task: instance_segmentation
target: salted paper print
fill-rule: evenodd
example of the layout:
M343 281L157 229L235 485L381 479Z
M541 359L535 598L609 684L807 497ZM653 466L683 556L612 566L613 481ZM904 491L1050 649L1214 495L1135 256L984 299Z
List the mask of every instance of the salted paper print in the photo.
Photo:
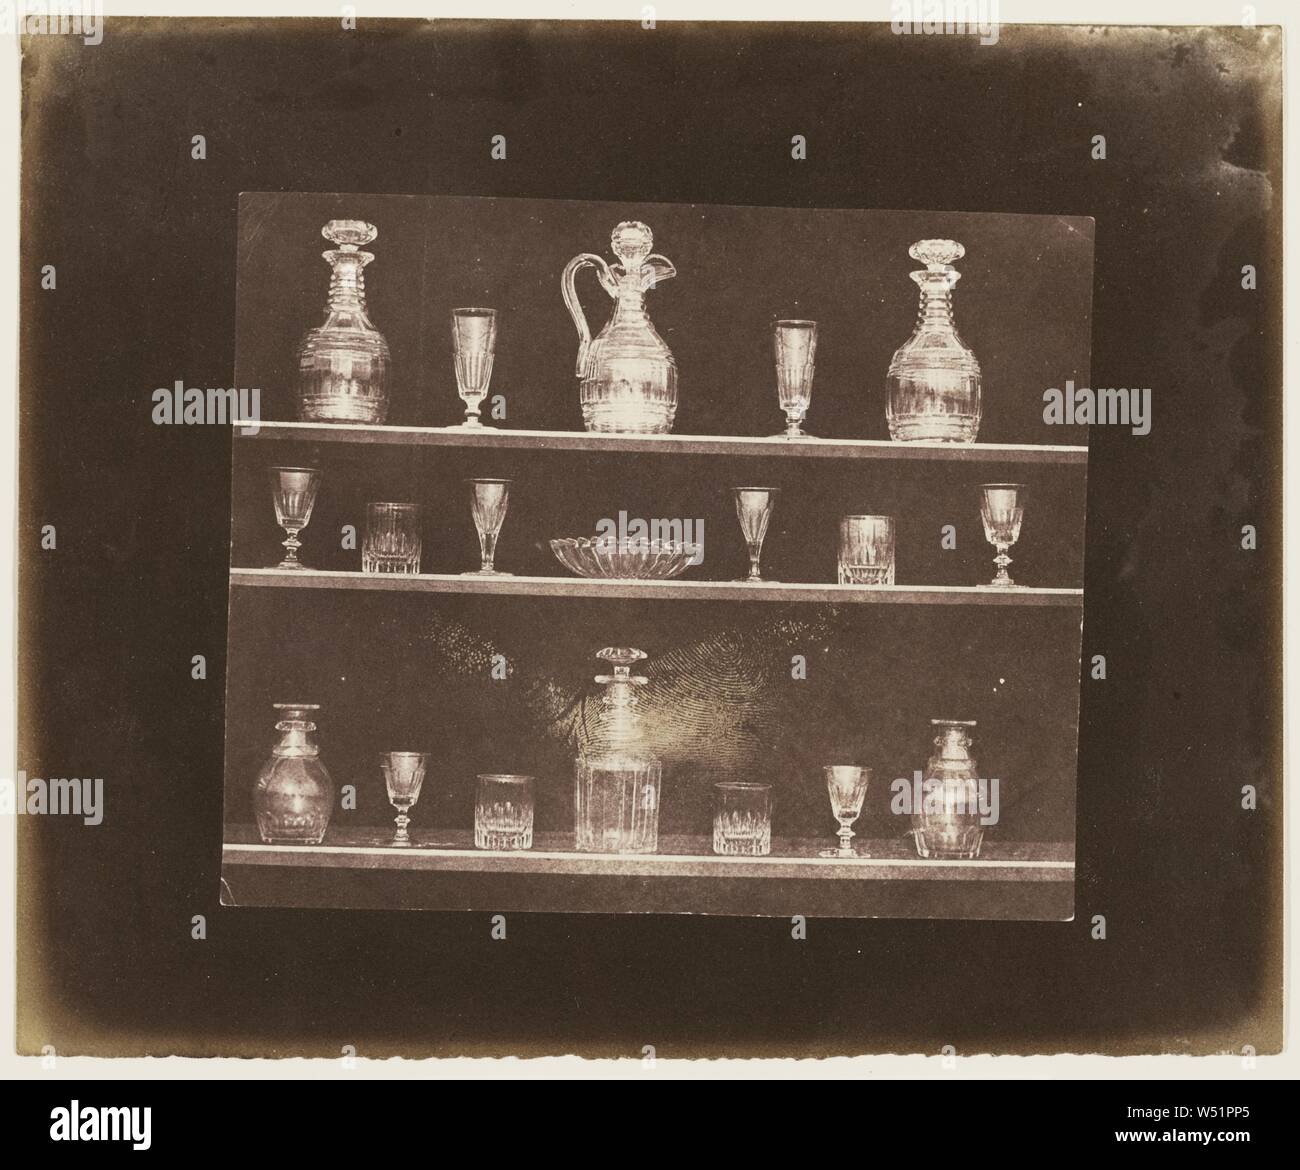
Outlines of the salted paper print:
M1051 417L1042 386L1088 386L1093 221L1069 217L398 196L246 193L239 204L237 384L259 389L264 415L234 429L222 900L226 905L1041 919L1072 917L1086 454Z

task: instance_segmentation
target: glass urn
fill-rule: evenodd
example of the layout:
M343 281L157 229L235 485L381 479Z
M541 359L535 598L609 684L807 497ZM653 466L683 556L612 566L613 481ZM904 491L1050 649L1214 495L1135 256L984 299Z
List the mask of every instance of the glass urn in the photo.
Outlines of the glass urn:
M647 750L643 726L637 711L636 689L647 682L646 677L631 675L630 668L647 655L636 648L605 648L596 655L613 666L613 675L597 675L595 681L605 686L596 716L589 725L584 719L585 741L581 743L575 766L575 846L578 851L608 853L652 853L657 851L661 765Z
M317 704L278 703L273 705L280 716L275 728L282 734L257 777L253 795L254 811L259 833L264 843L314 845L322 842L331 817L335 795L333 782L320 759L315 737Z
M913 832L918 854L923 858L948 859L972 859L979 856L984 831L980 803L976 762L969 753L971 742L970 730L976 726L976 722L932 719L931 724L937 733L933 741L935 751L928 761L924 780L920 808L913 811Z
M298 416L300 421L382 424L386 419L389 403L387 379L390 356L388 344L369 319L366 305L363 270L375 256L358 248L376 239L377 229L371 224L354 220L330 220L321 231L336 247L321 254L332 267L325 322L305 335L298 352Z
M611 266L601 256L586 252L571 259L562 275L562 295L579 335L576 370L585 429L596 432L666 433L671 430L677 407L677 368L673 355L652 324L645 309L645 292L677 274L674 265L663 256L651 253L653 234L648 226L635 220L618 224L611 234L611 248L621 263ZM595 268L599 284L615 302L614 314L594 340L576 292L575 275L587 266Z
M952 291L960 275L951 265L966 252L962 244L949 240L921 240L911 246L908 255L927 266L909 274L920 290L920 304L916 327L906 342L895 352L888 371L886 413L891 440L909 442L974 443L981 419L981 376L978 361L957 333L953 320Z

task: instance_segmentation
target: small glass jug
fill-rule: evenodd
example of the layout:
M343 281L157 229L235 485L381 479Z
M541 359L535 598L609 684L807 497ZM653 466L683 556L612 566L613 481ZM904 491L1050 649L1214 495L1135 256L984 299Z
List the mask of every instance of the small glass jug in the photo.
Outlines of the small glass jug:
M263 843L317 845L324 838L333 810L335 787L320 758L315 738L316 724L313 720L320 708L318 704L278 703L273 706L280 716L275 728L282 734L256 779L253 797L255 818Z
M920 808L913 810L913 831L918 854L923 858L950 859L973 859L978 857L984 833L976 762L969 753L972 742L970 732L976 722L932 719L931 724L937 733L933 741L935 751L927 763Z
M650 253L654 238L649 227L637 221L625 221L612 230L611 247L621 263L611 266L600 256L585 252L571 259L562 274L562 294L580 336L576 367L585 429L596 432L664 433L671 431L677 406L677 371L674 356L652 325L645 309L645 292L677 274L675 267L663 256ZM616 303L613 316L594 340L576 293L575 280L577 272L588 266L595 267L600 285Z

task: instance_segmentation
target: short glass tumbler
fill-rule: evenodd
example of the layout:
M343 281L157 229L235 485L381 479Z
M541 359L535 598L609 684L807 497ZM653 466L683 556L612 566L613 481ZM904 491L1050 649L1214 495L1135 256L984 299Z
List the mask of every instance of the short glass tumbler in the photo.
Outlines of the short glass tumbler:
M366 528L362 549L362 571L368 573L418 574L420 570L421 543L419 507L412 503L372 502L367 505Z
M838 582L844 585L895 585L895 521L889 516L852 515L843 517L840 522L839 537Z
M743 782L722 782L714 785L715 800L713 826L713 853L723 855L766 856L771 852L771 785Z
M532 848L534 813L533 780L531 776L499 774L480 774L477 779L474 819L474 839L476 848L488 850L527 850Z

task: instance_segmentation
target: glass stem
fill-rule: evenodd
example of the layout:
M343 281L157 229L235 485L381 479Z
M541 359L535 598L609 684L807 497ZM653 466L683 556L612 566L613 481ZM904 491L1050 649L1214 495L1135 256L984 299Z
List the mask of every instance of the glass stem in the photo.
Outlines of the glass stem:
M749 550L750 568L748 576L748 580L752 582L762 582L760 570L761 545L758 546L751 546Z
M494 555L497 538L496 534L492 534L480 532L479 536L481 555L481 567L480 571L489 573L494 571Z
M298 529L285 529L289 537L281 543L286 550L285 562L298 563L297 550L301 547L301 543L297 538Z

